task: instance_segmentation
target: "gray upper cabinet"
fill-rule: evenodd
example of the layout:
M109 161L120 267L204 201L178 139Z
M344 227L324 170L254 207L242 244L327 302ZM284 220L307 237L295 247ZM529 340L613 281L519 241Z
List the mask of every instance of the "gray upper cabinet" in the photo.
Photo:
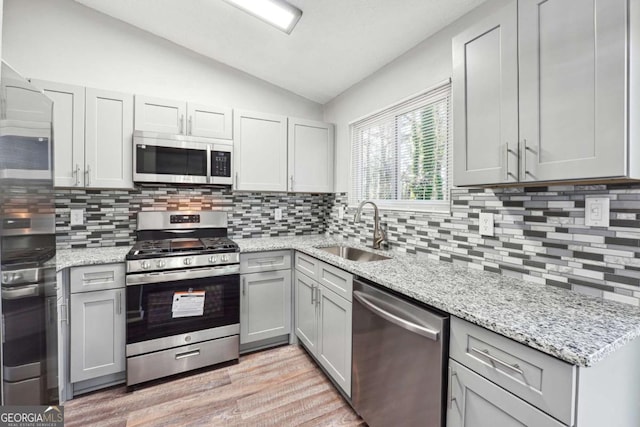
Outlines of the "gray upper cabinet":
M627 172L625 159L626 147L625 117L626 41L627 0L522 0L518 4L520 103L520 132L522 164L521 181L557 180L624 176Z
M232 109L230 108L205 105L176 100L158 98L140 95L135 96L135 130L174 134L179 134L222 139L232 139L233 132L232 123Z
M639 154L633 144L633 122L631 135L626 130L634 103L628 108L627 98L633 98L635 90L627 75L628 66L634 71L634 41L629 31L640 22L639 12L625 0L596 0L589 2L578 0L518 0L510 3L453 39L454 149L454 185L471 185L609 178L638 178L637 162Z
M289 118L288 123L288 170L289 176L288 191L295 192L329 193L333 191L334 171L334 132L333 125L325 123L301 119Z
M53 134L55 146L55 187L129 188L133 186L132 171L133 95L129 94L32 79L33 84L42 89L54 102Z
M133 154L132 150L133 120L133 95L124 93L87 88L85 99L86 104L85 111L86 120L85 125L85 186L103 188L133 188L132 164Z
M271 114L234 110L234 154L236 175L234 185L234 190L247 191L287 191L287 117Z
M453 39L453 95L454 133L454 185L465 185L512 182L517 181L518 160L517 155L518 139L518 115L517 4L513 2L460 34Z
M62 187L85 186L85 176L84 172L85 158L85 137L84 133L85 119L85 87L31 79L32 83L43 91L54 102L53 129L55 147L54 166L55 177L54 182L55 186Z

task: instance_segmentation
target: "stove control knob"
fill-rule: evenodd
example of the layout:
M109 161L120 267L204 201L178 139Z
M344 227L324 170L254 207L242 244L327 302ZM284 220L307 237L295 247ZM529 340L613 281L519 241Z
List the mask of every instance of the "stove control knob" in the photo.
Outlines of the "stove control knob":
M217 258L216 256L210 256L208 260L210 264L211 263L216 263L218 259Z
M156 266L159 268L163 268L166 264L164 260L159 260L156 262Z
M223 263L224 262L228 262L229 261L229 257L226 255L222 255L221 259Z
M141 265L142 269L146 269L150 268L150 263L147 261L142 261Z
M190 258L185 258L183 261L184 265L191 265L192 263L192 259Z

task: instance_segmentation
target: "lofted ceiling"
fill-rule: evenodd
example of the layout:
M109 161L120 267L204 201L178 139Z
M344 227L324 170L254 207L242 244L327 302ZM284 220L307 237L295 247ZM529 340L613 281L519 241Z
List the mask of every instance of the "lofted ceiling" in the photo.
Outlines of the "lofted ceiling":
M322 104L330 100L478 5L485 0L288 0L304 12L292 33L288 35L221 0L90 0L74 0L82 4L177 44Z

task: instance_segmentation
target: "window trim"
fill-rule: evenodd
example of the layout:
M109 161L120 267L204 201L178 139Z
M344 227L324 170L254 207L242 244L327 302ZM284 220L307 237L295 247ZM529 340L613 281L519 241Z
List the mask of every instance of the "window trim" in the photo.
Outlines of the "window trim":
M351 191L353 187L353 176L352 172L353 158L353 151L354 125L365 120L369 120L382 113L388 110L447 85L452 85L452 79L449 77L436 84L432 85L427 88L366 114L348 122L349 132L349 158L348 191L346 192L348 200L347 208L357 208L358 204L351 197ZM418 212L448 213L451 212L451 191L454 187L451 181L450 186L447 190L449 194L448 200L443 201L411 200L371 200L377 205L380 210ZM451 129L450 144L449 167L453 169L453 122L452 111L450 111L449 124ZM401 112L407 112L412 110L409 106L405 109L399 110Z

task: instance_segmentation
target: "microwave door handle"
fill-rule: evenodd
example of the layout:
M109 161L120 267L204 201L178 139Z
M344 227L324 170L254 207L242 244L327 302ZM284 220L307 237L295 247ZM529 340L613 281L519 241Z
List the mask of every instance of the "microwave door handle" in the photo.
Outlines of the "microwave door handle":
M206 153L207 159L206 165L207 171L207 181L212 184L214 183L214 177L212 176L211 167L211 155L213 150L211 145L207 145L207 155Z

